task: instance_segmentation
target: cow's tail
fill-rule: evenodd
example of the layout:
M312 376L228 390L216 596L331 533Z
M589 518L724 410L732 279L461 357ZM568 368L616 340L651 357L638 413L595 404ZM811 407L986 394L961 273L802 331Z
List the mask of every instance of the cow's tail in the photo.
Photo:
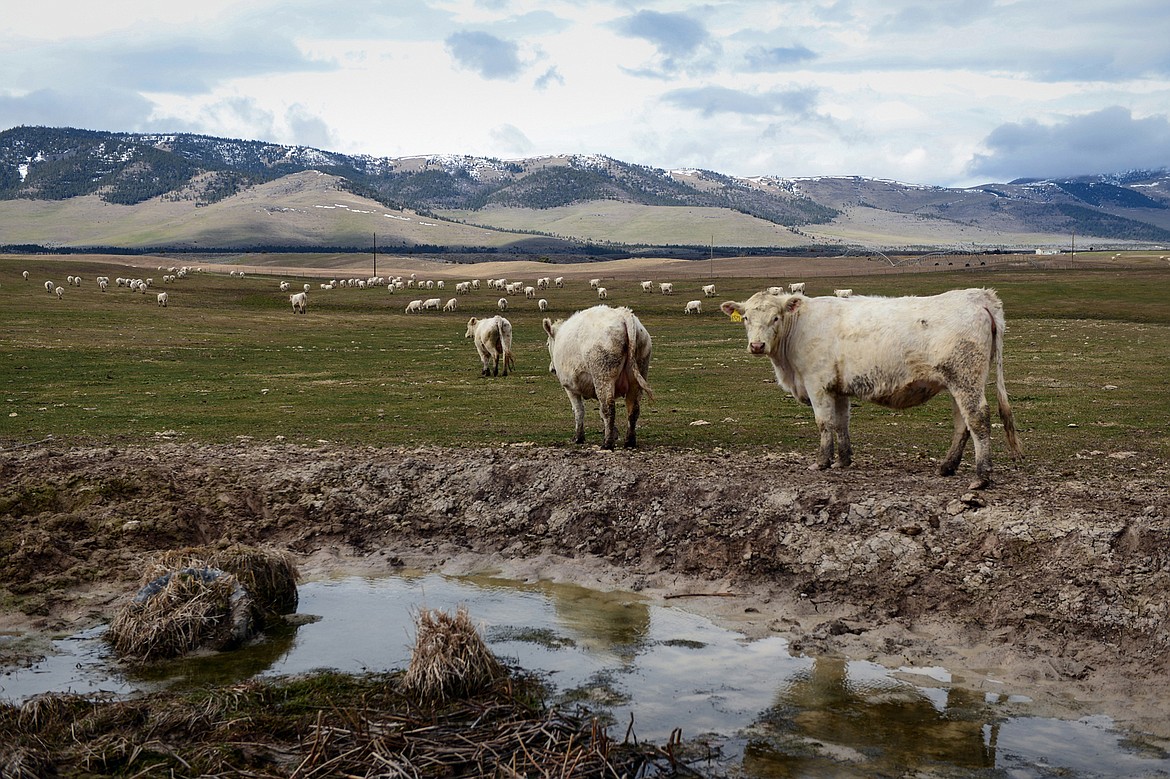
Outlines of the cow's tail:
M1021 444L1018 437L1013 415L1006 388L1003 365L1003 339L1006 326L1001 305L988 310L992 325L993 348L992 353L993 366L996 372L996 389L998 412L1003 424L1008 446L1012 454L1016 457L1021 457L1023 453Z
M514 357L511 348L511 328L509 324L506 333L504 327L505 323L501 317L496 317L496 328L504 365L505 373L514 369Z
M640 371L637 360L637 321L631 313L625 317L626 339L623 371L631 382L636 382L652 401L654 398L654 393L645 377Z

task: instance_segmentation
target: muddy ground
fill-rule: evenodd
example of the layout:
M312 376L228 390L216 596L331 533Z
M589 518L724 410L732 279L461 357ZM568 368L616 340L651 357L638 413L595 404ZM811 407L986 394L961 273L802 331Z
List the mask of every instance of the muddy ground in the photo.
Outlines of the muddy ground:
M790 638L795 652L840 653L892 665L942 665L961 678L991 678L1056 709L1109 713L1122 724L1169 738L1170 626L1170 473L1166 465L1093 453L1059 471L1037 463L1002 464L993 489L967 494L968 471L949 479L933 475L930 463L865 458L848 471L811 472L809 452L728 453L662 449L605 452L591 446L383 449L243 442L220 446L168 443L147 447L65 448L49 442L0 450L0 636L0 665L28 662L38 645L11 636L71 633L108 619L134 591L145 560L160 550L223 541L273 545L294 551L306 576L339 571L387 571L403 567L453 573L490 572L634 591L709 614L749 635L776 633Z

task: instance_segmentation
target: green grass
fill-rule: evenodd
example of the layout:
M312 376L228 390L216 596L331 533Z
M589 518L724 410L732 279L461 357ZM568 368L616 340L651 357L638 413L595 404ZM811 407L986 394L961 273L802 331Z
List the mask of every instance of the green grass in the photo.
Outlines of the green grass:
M307 316L294 316L274 276L231 277L206 272L167 286L171 306L159 309L153 292L143 296L121 288L99 293L95 276L147 275L110 261L0 256L0 445L8 447L51 437L61 443L137 443L164 440L226 442L244 436L312 445L318 441L375 446L542 444L567 445L572 425L569 403L548 368L541 317L533 302L512 296L517 372L508 378L483 379L472 344L463 337L468 316L494 314L498 294L481 291L460 299L459 313L405 315L402 308L413 297L453 296L453 279L445 292L389 295L384 289L319 291L317 279L289 279L313 284ZM1072 461L1091 452L1136 452L1139 459L1170 457L1166 388L1170 386L1170 271L1023 271L981 270L810 280L810 294L827 293L837 285L877 294L926 294L962 286L993 286L1004 299L1009 323L1005 354L1008 387L1028 455L1046 461ZM718 312L718 301L743 298L771 283L765 279L718 279L719 293L698 317L681 314L703 281L677 281L674 297L640 294L636 280L607 281L610 305L631 304L655 339L650 378L658 399L645 408L638 438L642 446L741 451L764 447L813 454L816 436L811 411L775 387L767 360L747 354L743 329ZM854 408L854 441L859 459L922 459L942 456L950 437L950 403L942 398L901 413L862 403ZM580 279L547 294L554 318L597 303L595 296ZM77 272L86 280L57 301L42 286ZM587 416L587 443L599 443L600 423L593 403ZM1004 441L998 432L992 446L1002 454Z

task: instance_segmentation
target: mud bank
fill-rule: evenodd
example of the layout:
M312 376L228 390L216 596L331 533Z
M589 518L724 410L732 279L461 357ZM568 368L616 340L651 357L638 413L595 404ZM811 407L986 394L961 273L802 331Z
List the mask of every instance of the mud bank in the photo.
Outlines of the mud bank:
M219 541L274 545L296 553L304 574L387 571L403 567L451 573L491 571L518 579L547 579L602 588L635 590L713 615L750 635L784 634L799 652L838 653L888 664L939 665L994 677L1070 711L1083 701L1142 731L1170 738L1163 691L1170 676L1170 475L1165 465L1091 457L1059 471L1028 464L1003 467L992 490L966 494L967 472L949 480L933 475L928 462L861 461L850 471L809 472L807 453L737 453L654 450L631 452L515 445L479 449L303 447L245 441L223 446L166 443L150 447L58 448L50 444L7 448L0 461L0 631L38 635L75 631L107 619L133 590L144 562L160 550ZM0 665L25 661L37 644L10 640L0 644Z

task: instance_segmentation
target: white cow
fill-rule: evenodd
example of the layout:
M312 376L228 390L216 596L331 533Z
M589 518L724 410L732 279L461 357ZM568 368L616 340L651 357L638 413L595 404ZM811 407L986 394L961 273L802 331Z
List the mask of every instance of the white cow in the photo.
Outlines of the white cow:
M659 286L661 293L665 295L669 295L673 294L673 283L660 283Z
M644 281L640 282L641 289L643 293L652 293L653 289L653 281L649 280Z
M564 277L556 277L553 283L556 288L564 288Z
M50 280L45 282L44 286L48 294L53 294L54 292L55 286L53 282Z
M794 294L798 293L803 294L805 291L805 282L800 282L798 283L790 283L788 288L790 293Z
M405 313L418 313L422 312L423 301L420 298L409 302L405 309Z
M157 300L157 305L160 307L167 307L168 305L169 296L167 291L159 292L156 298Z
M846 298L851 297L853 293L853 289L835 289L833 294L837 297L842 298Z
M1011 453L1019 457L1021 451L1005 386L1002 354L1005 325L1002 303L993 291L975 288L922 297L859 297L850 299L757 293L745 302L726 301L721 306L724 313L742 316L751 353L770 357L778 384L799 400L812 406L821 442L814 468L829 468L834 458L834 444L840 467L851 465L852 451L849 430L850 398L869 400L898 410L920 405L944 389L953 397L953 436L950 449L939 468L940 475L955 474L969 438L974 440L976 478L968 488L981 489L991 484L990 415L985 390L991 368L995 366L998 408Z
M544 312L548 310L549 304L547 299L541 298L537 303L539 311Z
M25 282L29 281L30 277L30 273L26 270L22 272L22 277Z
M469 318L465 338L474 338L474 344L482 363L482 376L498 376L501 360L503 363L503 375L507 376L510 369L514 369L514 359L512 351L512 325L505 317L498 315L485 319Z
M607 299L608 295L607 288L603 287L597 287L598 298L602 300Z
M576 313L567 320L543 319L543 326L548 336L547 345L551 357L550 371L556 374L570 401L574 416L574 443L584 443L584 400L598 399L604 430L603 448L613 449L616 441L615 399L624 396L628 418L625 447L636 447L636 426L640 413L641 396L644 391L652 398L653 394L646 378L650 363L652 347L650 335L629 307L613 308L603 304Z
M508 307L508 302L506 298L500 298L497 302L497 308L501 311L506 311Z
M56 286L54 290L56 296L58 300L62 300L64 289L60 286Z
M285 281L281 281L279 285L280 292L288 292L291 286L289 282Z
M422 308L425 310L441 310L442 306L442 300L439 298L430 298L423 301Z
M714 297L716 293L716 284L710 284L708 285L702 286L701 290L705 297Z
M693 313L698 314L702 314L702 305L701 300L691 300L685 305L684 314L689 314Z
M597 289L600 285L600 278L594 278L589 281L590 289Z
M289 298L292 308L294 314L305 314L307 306L307 293L303 291L290 295Z
M456 311L458 306L458 302L456 298L450 298L443 307L443 311Z
M535 299L536 295L536 289L532 286L524 286L524 292L526 299Z

